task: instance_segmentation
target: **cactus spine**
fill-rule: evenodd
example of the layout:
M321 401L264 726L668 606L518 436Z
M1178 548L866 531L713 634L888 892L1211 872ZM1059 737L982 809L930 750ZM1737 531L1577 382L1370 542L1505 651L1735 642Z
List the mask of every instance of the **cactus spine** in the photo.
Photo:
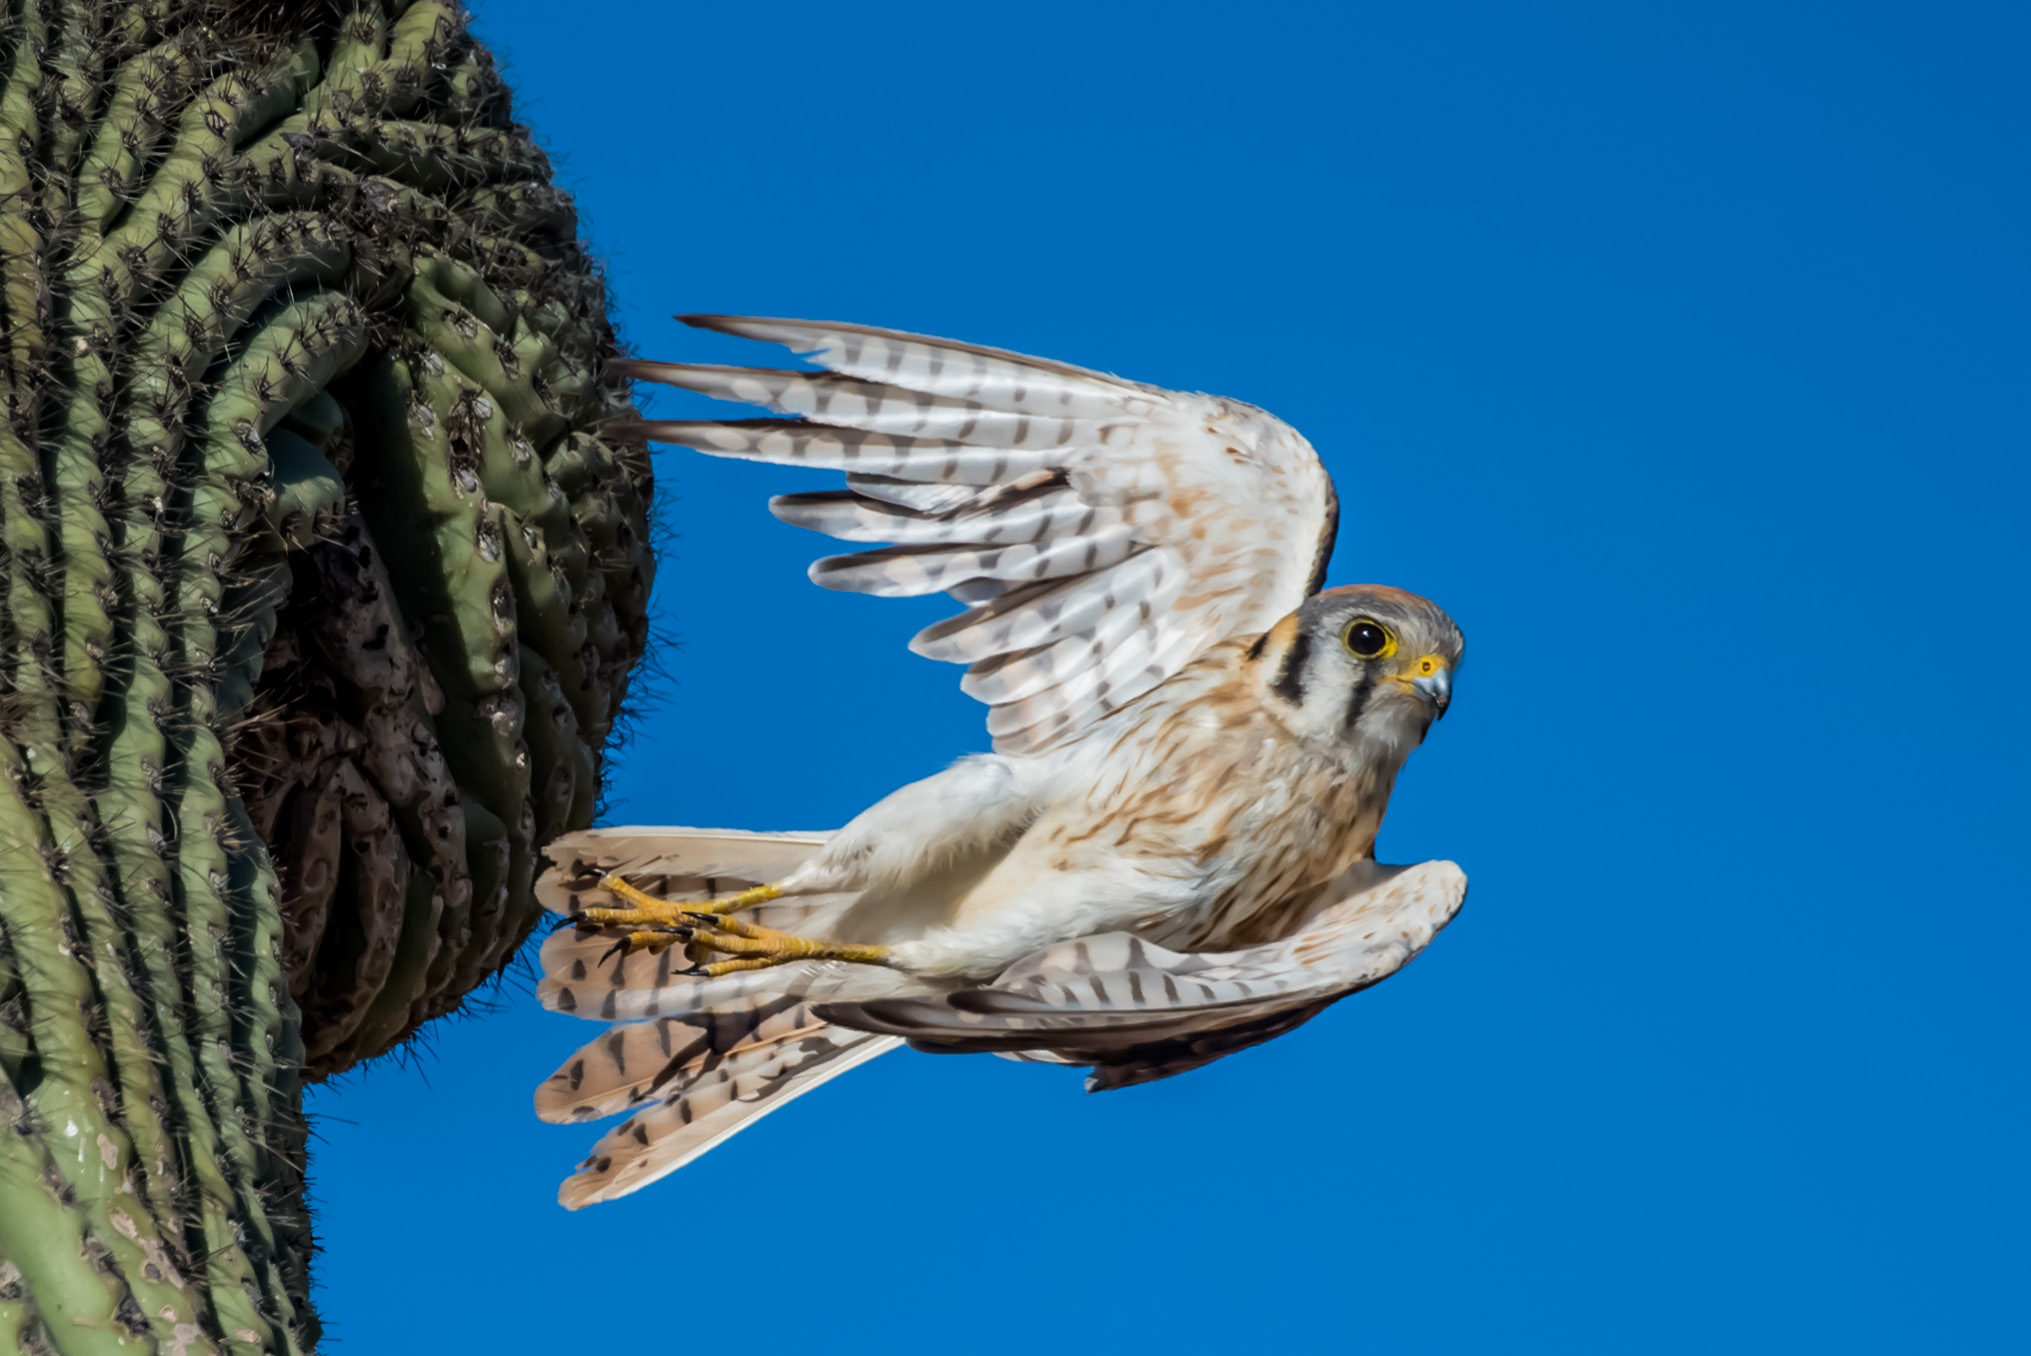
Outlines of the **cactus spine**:
M604 748L646 636L648 472L645 450L601 433L627 397L605 368L615 349L602 283L575 240L576 220L456 5L429 0L177 4L167 0L14 0L0 15L0 960L0 1348L68 1353L312 1350L301 1086L391 1049L501 969L536 921L528 887L543 840L592 820Z

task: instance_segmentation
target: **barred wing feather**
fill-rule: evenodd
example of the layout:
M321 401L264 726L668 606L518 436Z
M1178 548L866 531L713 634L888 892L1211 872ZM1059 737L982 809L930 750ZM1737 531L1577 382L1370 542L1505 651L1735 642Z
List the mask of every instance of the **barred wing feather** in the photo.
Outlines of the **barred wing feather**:
M629 375L794 416L738 421L647 421L645 436L721 456L843 470L845 491L779 496L770 506L781 519L846 541L888 544L815 562L810 577L822 586L891 597L947 592L969 609L918 634L911 648L928 657L969 665L963 689L992 708L988 726L999 752L1045 750L1157 685L1217 641L1268 627L1318 589L1338 518L1333 488L1309 443L1281 421L1242 402L1165 390L1065 364L931 337L850 325L718 316L685 316L693 326L786 345L824 370L814 372L646 362L620 364Z
M1423 950L1464 904L1467 878L1454 863L1440 861L1402 868L1363 862L1336 882L1307 923L1288 939L1233 953L1178 953L1126 933L1101 934L1051 945L1012 966L990 986L943 994L818 1003L815 1014L846 1028L907 1039L915 1048L944 1053L993 1053L1094 1067L1090 1089L1121 1087L1179 1073L1288 1031L1337 1000L1392 975Z

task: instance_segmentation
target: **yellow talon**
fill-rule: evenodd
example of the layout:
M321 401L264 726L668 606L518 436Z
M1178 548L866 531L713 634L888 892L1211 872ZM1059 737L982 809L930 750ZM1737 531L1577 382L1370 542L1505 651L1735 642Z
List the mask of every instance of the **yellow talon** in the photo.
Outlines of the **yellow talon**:
M691 905L693 913L724 914L781 898L784 892L774 884L763 884L729 895Z
M783 962L772 958L762 957L750 957L733 960L712 962L697 966L694 973L706 977L715 977L733 972L771 968Z
M575 919L582 926L630 929L611 949L626 955L639 951L660 952L682 942L693 965L692 973L710 976L768 967L806 959L826 959L882 964L888 953L887 947L823 941L795 936L731 917L733 911L782 897L783 891L775 885L762 885L707 901L673 901L649 895L611 873L600 880L600 888L628 902L629 908L584 908ZM732 959L706 961L714 952Z
M888 947L823 941L795 936L735 919L717 916L698 920L711 926L700 926L691 934L690 945L698 950L719 952L735 959L708 963L700 967L702 974L713 975L774 966L807 959L826 959L881 964L888 955Z
M586 910L584 915L638 912L654 915L657 921L666 921L686 913L720 914L781 898L784 893L774 884L764 884L711 900L682 902L662 899L648 894L612 873L600 879L599 888L633 904L635 910ZM624 921L619 919L604 918L593 921Z

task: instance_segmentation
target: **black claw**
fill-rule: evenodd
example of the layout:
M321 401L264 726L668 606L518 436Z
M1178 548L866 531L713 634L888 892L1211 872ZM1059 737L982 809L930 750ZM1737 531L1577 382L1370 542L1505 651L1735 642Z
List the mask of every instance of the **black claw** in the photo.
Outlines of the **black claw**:
M671 946L689 944L693 929L686 927L652 927L633 930L666 933L672 937ZM629 954L633 932L625 934L604 952L600 956L596 964L602 964L617 952Z

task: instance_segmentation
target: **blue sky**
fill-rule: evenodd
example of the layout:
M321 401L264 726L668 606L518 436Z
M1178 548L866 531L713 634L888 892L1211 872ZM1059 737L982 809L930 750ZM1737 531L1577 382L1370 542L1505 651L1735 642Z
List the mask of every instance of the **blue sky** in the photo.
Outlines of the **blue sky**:
M989 1060L891 1056L825 1089L628 1201L567 1215L552 1196L594 1131L536 1123L530 1090L595 1027L538 1011L524 984L398 1059L314 1094L323 1314L335 1351L540 1353L638 1343L715 1351L1529 1351L1984 1351L2023 1342L2027 1225L2024 613L2030 354L2022 7L1877 5L821 6L478 1L479 17L606 259L625 335L647 357L773 363L781 351L684 331L668 317L693 309L860 320L996 344L1262 404L1308 435L1338 481L1345 512L1329 583L1394 582L1442 602L1470 637L1453 711L1400 781L1380 855L1459 860L1474 882L1465 912L1415 966L1279 1041L1173 1082L1088 1098L1074 1074ZM903 641L945 607L820 593L802 575L823 540L772 521L763 500L820 479L668 451L660 456L662 670L611 783L612 822L824 828L985 740L981 711Z

